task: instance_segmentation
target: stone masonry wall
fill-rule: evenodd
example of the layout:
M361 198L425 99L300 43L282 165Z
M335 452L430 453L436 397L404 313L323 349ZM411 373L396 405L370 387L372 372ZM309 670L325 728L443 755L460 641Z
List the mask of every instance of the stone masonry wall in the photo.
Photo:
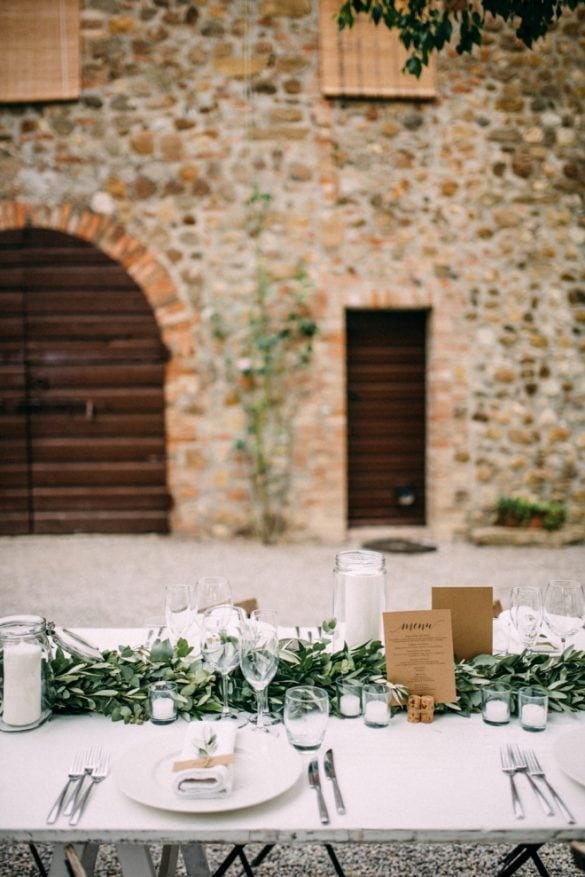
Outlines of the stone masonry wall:
M213 337L213 315L219 306L237 317L244 312L254 279L253 243L246 232L246 202L255 184L273 198L264 256L273 279L287 280L301 258L307 266L320 330L309 394L300 411L290 536L338 540L345 533L345 309L349 307L430 308L428 377L428 523L435 536L457 536L491 520L494 504L501 493L525 493L568 502L571 523L585 531L585 216L585 13L565 15L552 33L532 51L521 48L509 27L492 25L484 46L470 59L449 52L439 57L436 101L323 100L319 92L318 0L82 0L83 90L78 102L0 107L0 229L23 225L26 219L88 238L124 264L150 300L170 353L166 384L169 485L174 501L172 528L175 533L228 536L249 523L248 484L233 445L243 420L221 370L221 354Z

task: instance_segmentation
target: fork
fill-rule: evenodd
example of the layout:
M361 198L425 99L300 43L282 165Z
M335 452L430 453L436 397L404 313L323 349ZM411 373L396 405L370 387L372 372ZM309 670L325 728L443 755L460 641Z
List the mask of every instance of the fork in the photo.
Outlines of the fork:
M58 818L62 811L70 790L84 775L85 771L84 764L84 752L77 752L74 757L68 772L68 779L61 792L52 807L47 817L46 824L53 824Z
M71 815L76 806L80 796L85 776L90 775L97 765L102 753L101 746L95 745L84 753L84 771L73 794L63 809L63 815Z
M527 750L526 755L528 770L528 774L536 777L542 780L556 803L561 811L567 823L571 824L575 823L575 818L567 806L547 779L544 771L541 766L536 754L533 750Z
M92 789L106 778L109 772L110 764L110 754L104 753L89 776L90 782L85 791L75 805L69 821L70 826L75 826L83 814L90 794Z
M545 814L550 816L554 815L554 811L550 803L537 784L528 770L527 755L516 745L509 747L511 757L518 772L523 773L531 786L535 795L538 799Z
M517 819L523 819L525 816L521 800L515 782L514 775L517 769L511 755L510 748L502 746L500 750L501 767L503 772L509 776L512 797L512 801L514 814Z

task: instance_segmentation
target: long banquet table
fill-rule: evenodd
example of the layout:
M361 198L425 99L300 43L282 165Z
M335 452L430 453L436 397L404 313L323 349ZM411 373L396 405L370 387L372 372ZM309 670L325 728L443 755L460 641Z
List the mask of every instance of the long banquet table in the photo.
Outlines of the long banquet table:
M468 718L452 714L438 715L432 724L409 724L403 711L384 729L367 728L361 719L330 719L321 753L330 745L334 750L338 774L347 809L346 815L336 814L331 784L321 769L321 778L330 816L329 825L320 825L315 792L308 786L305 756L298 779L278 797L240 810L211 813L176 812L138 803L118 789L117 774L125 759L138 748L151 743L163 752L181 748L186 726L182 721L167 726L121 724L97 715L57 716L33 731L0 735L0 840L63 844L106 843L115 845L125 874L153 874L147 843L180 846L201 842L240 844L375 842L496 842L538 844L550 841L585 839L585 787L565 774L558 766L553 751L556 742L573 729L582 728L585 742L585 714L551 714L546 732L532 734L521 729L516 718L503 727L487 726L477 714ZM113 773L94 789L87 810L75 829L64 816L53 826L46 825L47 814L64 781L74 751L97 743L113 754ZM574 814L576 822L570 826L559 813L546 816L524 777L516 778L527 816L522 821L513 817L508 777L500 769L499 748L505 742L536 750L549 778ZM130 642L130 631L107 631L108 645ZM252 745L262 747L266 735L244 727L238 734L251 735ZM63 857L53 856L52 877L66 873ZM280 725L272 733L281 734L283 746L287 746L284 729ZM106 631L93 640L104 644Z

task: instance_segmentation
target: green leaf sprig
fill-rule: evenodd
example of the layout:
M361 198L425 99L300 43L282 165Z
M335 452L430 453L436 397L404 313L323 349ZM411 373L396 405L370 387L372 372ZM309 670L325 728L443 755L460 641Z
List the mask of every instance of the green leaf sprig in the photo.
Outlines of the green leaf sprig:
M123 647L118 650L103 652L103 661L91 662L69 657L59 649L51 663L52 675L51 696L53 711L57 713L77 713L96 712L126 723L141 723L150 717L148 690L151 683L162 680L176 682L178 690L177 704L179 714L185 718L199 718L205 713L221 711L220 677L209 672L200 659L191 657L192 649L185 640L180 640L174 650L168 641L159 644L152 649ZM530 652L507 656L480 655L468 661L458 661L455 666L457 699L453 703L437 705L437 712L454 711L464 716L481 711L481 688L492 683L505 684L511 689L514 709L518 689L525 686L535 687L548 693L550 710L570 713L585 709L585 652L569 648L561 656ZM268 689L269 709L282 713L286 689L298 685L314 685L325 689L329 695L333 714L337 714L336 683L342 679L352 679L362 683L386 679L386 665L381 641L371 641L351 650L347 645L333 652L329 650L327 639L312 643L291 639L281 643L278 670ZM256 694L237 668L229 677L231 705L239 709L255 711ZM408 692L405 687L388 680L396 704L405 704Z

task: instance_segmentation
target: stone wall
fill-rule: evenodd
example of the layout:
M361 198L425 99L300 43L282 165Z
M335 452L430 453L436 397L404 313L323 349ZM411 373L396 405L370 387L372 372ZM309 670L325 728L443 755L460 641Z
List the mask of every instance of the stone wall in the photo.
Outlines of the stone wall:
M243 420L223 373L212 324L217 307L244 313L254 277L254 246L246 230L246 203L254 185L273 196L270 226L264 240L265 262L276 281L291 278L300 259L308 268L320 330L309 394L299 414L290 536L339 540L345 532L345 309L349 307L430 308L428 376L428 523L435 536L456 536L490 522L495 501L501 493L525 493L568 502L571 523L585 531L585 218L585 13L565 15L552 33L531 52L520 46L507 26L491 26L484 45L471 59L448 52L439 58L436 101L323 100L319 92L318 0L82 0L83 92L77 102L0 107L0 228L33 222L87 237L127 267L150 300L171 355L167 377L168 482L173 496L172 528L176 533L229 536L249 523L247 481L233 444Z

